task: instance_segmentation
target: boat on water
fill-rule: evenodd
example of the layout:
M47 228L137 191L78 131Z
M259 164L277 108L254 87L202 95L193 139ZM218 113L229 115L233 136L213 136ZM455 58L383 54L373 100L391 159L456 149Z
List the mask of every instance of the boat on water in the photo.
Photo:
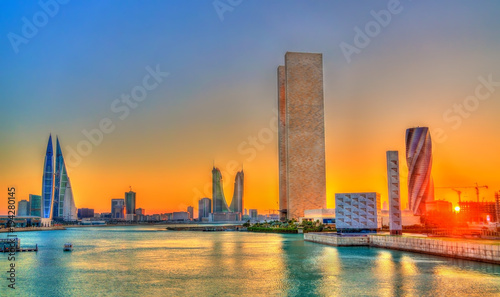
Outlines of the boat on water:
M63 250L66 251L72 251L73 245L70 243L66 243L65 245L64 243L64 247Z

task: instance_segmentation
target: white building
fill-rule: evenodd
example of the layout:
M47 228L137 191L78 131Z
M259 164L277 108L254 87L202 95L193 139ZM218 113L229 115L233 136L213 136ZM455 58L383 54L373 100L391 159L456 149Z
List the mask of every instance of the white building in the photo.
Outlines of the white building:
M339 232L359 232L363 231L376 232L377 228L381 228L381 218L380 214L381 210L381 203L380 194L375 192L368 192L364 193L339 193L335 194L336 208L335 207L336 227Z

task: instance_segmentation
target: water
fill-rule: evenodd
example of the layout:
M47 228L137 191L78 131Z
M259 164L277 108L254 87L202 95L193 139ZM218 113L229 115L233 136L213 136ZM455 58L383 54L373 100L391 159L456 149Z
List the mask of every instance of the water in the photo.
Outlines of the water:
M186 232L164 231L164 227L129 227L76 228L58 231L30 232L18 233L23 246L38 244L40 252L18 254L16 258L16 291L7 288L6 271L8 266L7 255L0 255L0 296L219 296L223 295L242 296L466 296L500 296L500 265L444 258L420 254L364 247L333 247L302 241L302 235L267 234L240 232ZM74 252L63 252L62 248L66 241L74 244Z

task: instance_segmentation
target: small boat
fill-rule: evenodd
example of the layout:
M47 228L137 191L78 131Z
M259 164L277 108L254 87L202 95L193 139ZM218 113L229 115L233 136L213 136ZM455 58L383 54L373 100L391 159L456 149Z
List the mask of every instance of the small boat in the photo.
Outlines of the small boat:
M66 243L65 245L64 243L64 247L63 250L66 251L72 251L73 246L72 245L71 243Z

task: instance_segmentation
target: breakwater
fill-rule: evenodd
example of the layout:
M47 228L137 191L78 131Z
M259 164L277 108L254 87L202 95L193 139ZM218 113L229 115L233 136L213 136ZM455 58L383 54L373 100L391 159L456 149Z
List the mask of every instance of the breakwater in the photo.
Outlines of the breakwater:
M303 240L336 246L366 246L422 253L455 258L500 264L500 241L464 240L449 240L437 238L429 238L410 236L395 236L374 234L354 236L350 235L344 236L340 236L334 233L306 233Z

